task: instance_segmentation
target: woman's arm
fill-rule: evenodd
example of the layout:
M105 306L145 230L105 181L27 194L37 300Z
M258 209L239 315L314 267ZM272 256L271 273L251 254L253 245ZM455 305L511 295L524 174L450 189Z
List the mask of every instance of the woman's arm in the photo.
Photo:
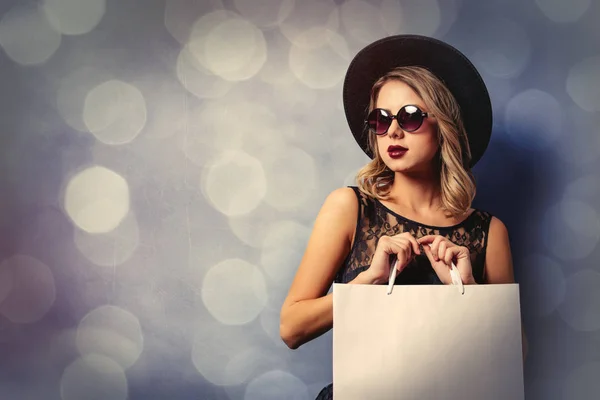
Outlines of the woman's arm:
M326 295L334 280L336 273L350 250L356 227L358 208L358 202L354 191L350 188L341 188L332 192L325 201L316 219L310 239L288 294L281 309L280 320L280 334L283 340L290 348L294 349L332 329L333 319L333 294ZM362 273L350 283L371 283L366 274Z
M488 239L485 264L485 275L486 283L491 284L515 283L513 265L511 252L508 233L506 226L497 217L492 217L490 224L488 235ZM528 350L528 343L524 332L522 329L522 342L523 362L525 362Z

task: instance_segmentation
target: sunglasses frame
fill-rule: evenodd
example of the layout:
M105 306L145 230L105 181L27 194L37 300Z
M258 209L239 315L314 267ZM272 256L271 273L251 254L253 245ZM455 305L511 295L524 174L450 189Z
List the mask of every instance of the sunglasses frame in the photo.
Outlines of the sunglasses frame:
M383 133L378 133L374 130L370 128L369 124L369 120L368 116L364 121L366 126L368 130L373 130L376 135L381 136L386 135L394 119L396 120L399 126L403 131L408 132L413 132L419 129L422 125L425 119L429 117L429 113L422 111L420 107L412 104L408 104L399 109L395 115L390 113L391 121L389 125ZM413 107L417 110L415 113L420 113L421 121L417 127L411 130L405 129L401 124L398 118L398 116L402 110L404 110L408 107ZM382 108L375 108L367 115L371 115L374 111L379 110L383 111L387 113L390 111Z

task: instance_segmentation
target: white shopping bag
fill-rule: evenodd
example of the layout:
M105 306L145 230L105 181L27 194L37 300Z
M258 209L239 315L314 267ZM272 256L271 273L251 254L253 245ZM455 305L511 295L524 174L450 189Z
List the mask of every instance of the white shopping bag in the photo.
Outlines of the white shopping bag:
M333 293L333 400L374 400L383 399L406 400L523 400L524 396L520 305L518 284L467 285L462 293L454 285L396 285L389 296L384 285L334 284Z

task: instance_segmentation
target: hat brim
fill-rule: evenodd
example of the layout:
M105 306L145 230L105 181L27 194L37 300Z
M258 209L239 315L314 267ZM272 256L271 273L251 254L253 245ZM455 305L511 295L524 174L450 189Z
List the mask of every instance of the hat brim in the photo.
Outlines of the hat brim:
M355 140L367 155L374 158L368 147L368 131L364 122L369 105L372 86L381 77L395 68L403 66L420 66L429 70L443 82L454 96L460 108L471 152L471 168L479 161L488 146L492 130L492 106L486 86L477 70L464 54L448 44L433 38L416 35L397 35L378 40L363 49L355 56L346 73L343 90L343 100L346 117Z

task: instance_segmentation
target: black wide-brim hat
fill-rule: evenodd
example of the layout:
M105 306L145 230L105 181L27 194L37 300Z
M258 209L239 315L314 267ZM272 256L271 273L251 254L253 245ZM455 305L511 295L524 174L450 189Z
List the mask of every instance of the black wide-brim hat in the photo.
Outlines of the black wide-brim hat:
M492 126L492 109L489 94L483 80L473 64L457 49L442 41L428 37L416 35L398 35L381 39L369 45L360 51L351 62L346 74L343 90L343 100L346 117L354 137L358 144L369 157L374 158L368 146L368 129L364 121L367 115L372 87L378 79L395 68L405 66L420 66L426 68L440 79L453 95L459 105L471 152L471 167L477 163L487 148L491 136Z

